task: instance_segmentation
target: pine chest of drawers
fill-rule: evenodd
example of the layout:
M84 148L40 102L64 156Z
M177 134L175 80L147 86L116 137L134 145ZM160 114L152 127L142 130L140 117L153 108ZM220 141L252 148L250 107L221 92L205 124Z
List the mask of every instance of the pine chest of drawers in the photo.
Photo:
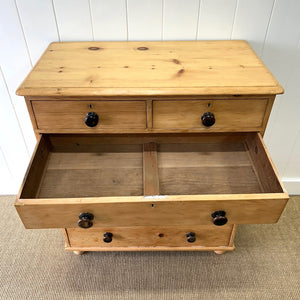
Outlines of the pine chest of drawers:
M262 139L275 96L284 91L245 41L180 41L174 42L80 42L52 43L16 92L25 98L37 139L37 145L15 205L26 228L63 228L67 250L80 254L84 251L195 250L210 250L220 253L234 249L233 241L237 224L276 223L289 199L282 185Z

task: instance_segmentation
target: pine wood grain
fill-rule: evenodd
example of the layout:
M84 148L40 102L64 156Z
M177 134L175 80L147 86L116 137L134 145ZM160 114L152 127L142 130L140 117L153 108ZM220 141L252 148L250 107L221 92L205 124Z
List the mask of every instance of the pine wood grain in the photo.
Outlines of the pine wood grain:
M234 225L227 225L219 228L211 225L202 225L204 226L178 227L163 226L151 227L147 226L131 227L114 227L92 228L87 230L78 228L71 228L67 230L70 243L69 247L102 247L108 249L118 247L150 247L186 247L190 248L201 247L231 246L230 241ZM109 232L113 233L113 238L111 243L107 243L103 242L103 235L105 232ZM196 241L192 243L187 242L186 233L194 232L196 236Z
M228 224L265 224L277 222L288 200L288 196L283 193L261 194L235 194L209 195L155 196L136 196L126 197L62 198L30 199L19 199L15 204L17 210L26 228L77 228L78 217L81 212L91 212L94 216L93 227L102 227L106 226L117 227L140 226L181 226L212 225L213 221L211 215L214 211L224 210L228 219Z
M253 99L249 100L206 100L168 101L153 101L153 129L196 129L200 131L226 131L230 132L235 131L259 131L262 127L265 113L268 102L268 99L260 99L258 100ZM202 124L201 117L205 112L210 112L214 114L216 120L214 125L210 127L206 127Z
M50 44L43 56L19 88L17 92L18 95L43 96L90 96L143 95L207 95L262 94L276 94L284 92L282 88L255 54L246 41L209 41L143 42L74 42L54 43ZM76 64L73 63L76 56Z
M135 128L146 129L146 103L143 101L64 101L32 101L32 105L34 112L38 129L46 130L47 129L55 130L60 129L72 129L70 130L83 129L88 130L93 132L102 131L106 129ZM90 128L85 123L85 117L88 112L94 112L98 114L99 120L97 126Z
M143 173L144 191L144 195L158 195L160 194L159 183L158 168L157 159L157 145L154 143L147 143L143 145Z
M164 141L158 148L157 160L158 170L157 175L155 159L156 149L152 147L147 159L146 168L151 167L152 179L144 181L144 189L160 189L158 196L143 196L143 185L142 180L143 162L140 142L151 139L148 135L132 137L106 137L98 136L90 137L71 135L49 137L43 136L37 151L48 141L51 152L44 167L42 180L39 186L34 180L34 173L29 170L23 191L16 203L16 207L25 225L29 228L69 228L76 227L79 213L85 211L95 214L94 227L115 226L204 225L212 224L211 213L217 210L225 210L230 224L265 223L277 222L286 204L288 197L284 191L270 161L262 140L255 132L246 134L218 134L214 137L202 135L191 137L192 143L178 145L178 136L168 138L172 142L167 144L163 135L154 137L155 142ZM250 159L249 150L244 145L247 140L255 140L259 147L258 154L261 158ZM80 140L79 146L85 149L96 146L92 152L71 151ZM259 183L265 179L262 167L266 169L268 179L266 185ZM32 165L36 165L40 158L34 157ZM128 145L123 145L120 141L127 141ZM67 147L70 142L75 144L70 148ZM185 135L184 140L190 140ZM203 167L201 162L203 157Z

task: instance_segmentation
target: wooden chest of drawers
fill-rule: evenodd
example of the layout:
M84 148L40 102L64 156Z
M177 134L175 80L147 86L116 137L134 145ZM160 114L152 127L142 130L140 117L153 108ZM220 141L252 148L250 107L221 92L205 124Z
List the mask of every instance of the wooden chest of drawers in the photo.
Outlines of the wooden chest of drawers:
M262 139L275 96L284 91L245 41L194 41L190 42L82 42L52 43L17 91L19 95L24 95L38 142L15 205L26 228L63 228L67 249L78 254L87 251L188 250L212 250L218 253L235 249L233 242L237 224L266 223L277 222L289 198L282 185Z

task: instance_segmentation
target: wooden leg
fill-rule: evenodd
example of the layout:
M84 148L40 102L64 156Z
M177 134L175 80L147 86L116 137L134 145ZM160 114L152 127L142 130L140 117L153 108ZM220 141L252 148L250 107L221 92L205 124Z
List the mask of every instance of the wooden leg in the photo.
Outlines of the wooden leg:
M219 250L221 251L217 250L213 252L215 252L215 253L220 255L225 253L227 251L223 251Z
M85 251L73 251L74 254L78 255L82 255Z

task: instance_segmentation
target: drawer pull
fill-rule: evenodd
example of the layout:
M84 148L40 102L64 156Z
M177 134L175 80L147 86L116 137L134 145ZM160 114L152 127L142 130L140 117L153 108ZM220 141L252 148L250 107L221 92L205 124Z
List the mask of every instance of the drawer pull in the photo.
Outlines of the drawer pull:
M92 220L94 219L94 215L90 213L86 212L82 212L84 213L80 213L79 216L78 226L82 228L89 228L93 226L93 224Z
M196 241L196 237L194 232L190 232L186 234L187 240L187 242L192 243Z
M214 225L221 226L226 224L228 220L225 216L226 214L226 212L224 211L216 211L210 216L212 216Z
M97 114L98 113L92 112L88 112L86 115L85 120L85 124L89 127L94 127L98 124L99 118Z
M215 119L214 114L210 112L207 112L203 114L201 118L202 122L203 125L207 127L209 127L215 124Z
M113 241L112 240L113 234L110 232L105 232L103 236L103 240L105 243L109 243Z

